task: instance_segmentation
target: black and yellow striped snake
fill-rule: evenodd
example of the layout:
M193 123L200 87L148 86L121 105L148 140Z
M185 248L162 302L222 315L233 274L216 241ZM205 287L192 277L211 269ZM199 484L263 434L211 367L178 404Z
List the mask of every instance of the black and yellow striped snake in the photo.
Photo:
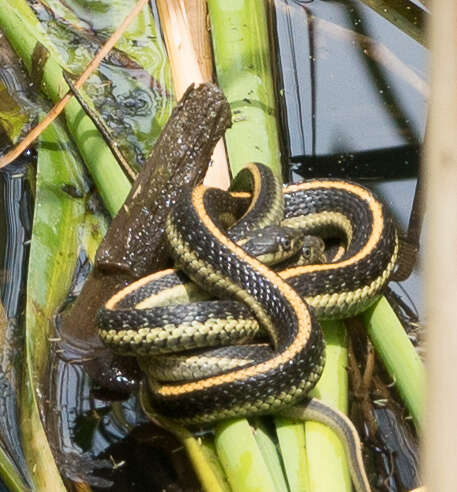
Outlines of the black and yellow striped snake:
M345 416L306 396L319 378L324 364L324 342L317 319L342 318L359 314L379 297L395 266L398 250L398 240L394 224L382 205L369 190L357 184L338 180L316 179L282 188L267 167L250 163L235 180L235 186L243 190L230 193L201 185L193 189L185 190L167 219L166 230L170 251L178 266L192 281L214 297L237 300L218 301L216 309L199 290L184 280L182 274L171 270L150 275L130 285L111 298L98 313L99 334L105 343L124 354L137 355L148 376L151 403L158 413L186 424L200 424L230 417L277 413L295 418L307 418L327 422L344 437L352 467L354 484L359 491L370 490L363 468L358 435ZM243 239L254 230L278 224L294 229L305 230L307 234L330 238L343 238L344 246L331 263L291 266L276 272L242 249ZM178 380L173 376L166 380L167 369L160 354L183 352L171 365L201 360L199 368ZM190 305L167 306L168 300L184 297L198 300ZM230 352L200 352L203 347L231 345ZM268 343L251 341L262 334ZM157 377L156 365L162 367Z

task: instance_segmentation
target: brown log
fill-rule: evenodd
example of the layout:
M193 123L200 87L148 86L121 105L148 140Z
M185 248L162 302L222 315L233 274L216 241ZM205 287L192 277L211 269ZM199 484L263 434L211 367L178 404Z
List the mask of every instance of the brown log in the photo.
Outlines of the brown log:
M97 253L94 268L81 293L71 309L63 314L60 325L60 333L65 351L83 360L91 376L102 385L116 391L125 391L131 388L130 376L136 376L137 368L135 360L116 357L104 347L97 334L95 319L97 309L119 289L141 277L167 266L168 257L164 247L164 226L167 215L184 186L194 186L203 179L215 145L230 125L231 117L228 103L220 90L212 84L204 84L196 88L190 87L174 110L155 146L152 155L145 164L133 186L124 205L113 221Z

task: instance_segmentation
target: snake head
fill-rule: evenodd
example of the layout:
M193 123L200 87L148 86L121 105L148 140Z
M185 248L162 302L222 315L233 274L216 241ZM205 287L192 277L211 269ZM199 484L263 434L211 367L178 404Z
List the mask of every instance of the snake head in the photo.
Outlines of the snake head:
M322 264L328 262L325 253L325 242L320 237L308 235L303 237L303 245L300 257L298 264L301 265Z
M304 245L304 238L302 233L298 230L287 227L275 226L269 226L250 233L242 246L245 251L252 256L254 256L260 261L268 265L274 265L287 259L298 253Z

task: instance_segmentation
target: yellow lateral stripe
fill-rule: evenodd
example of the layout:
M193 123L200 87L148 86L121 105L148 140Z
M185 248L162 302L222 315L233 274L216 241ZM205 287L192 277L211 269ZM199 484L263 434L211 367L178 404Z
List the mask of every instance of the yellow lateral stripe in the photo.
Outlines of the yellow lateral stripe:
M253 178L253 182L254 184L252 192L251 202L247 210L240 220L242 220L255 206L259 197L261 189L261 178L259 169L254 164L250 163L250 164L246 165L244 169L248 169L251 174Z
M348 244L351 242L353 234L353 228L351 223L345 215L339 212L325 211L322 212L314 213L304 216L298 216L286 218L281 221L281 226L284 226L298 229L306 227L314 227L317 225L337 225L343 229L347 237Z

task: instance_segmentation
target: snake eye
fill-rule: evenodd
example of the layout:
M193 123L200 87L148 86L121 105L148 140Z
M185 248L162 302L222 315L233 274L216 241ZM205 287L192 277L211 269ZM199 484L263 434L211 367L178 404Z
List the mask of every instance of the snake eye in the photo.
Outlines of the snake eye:
M291 249L292 245L292 243L290 239L286 237L281 237L280 239L280 243L283 249L286 250L286 251Z
M311 256L311 248L309 247L304 247L302 251L302 255L306 258L310 258Z

